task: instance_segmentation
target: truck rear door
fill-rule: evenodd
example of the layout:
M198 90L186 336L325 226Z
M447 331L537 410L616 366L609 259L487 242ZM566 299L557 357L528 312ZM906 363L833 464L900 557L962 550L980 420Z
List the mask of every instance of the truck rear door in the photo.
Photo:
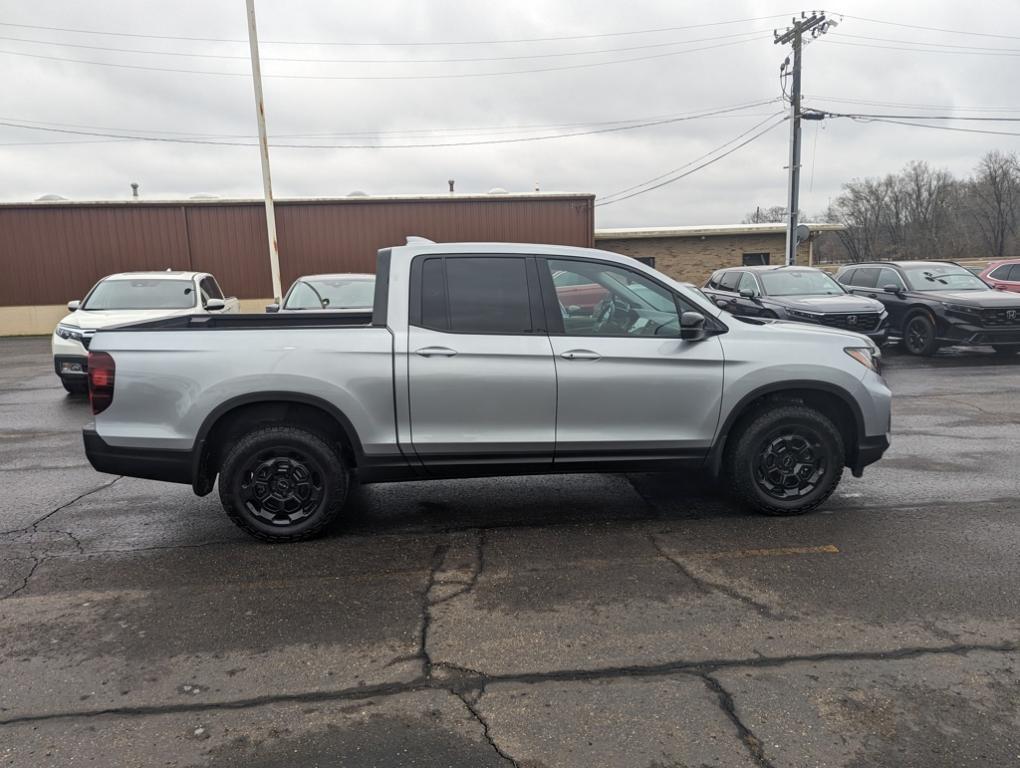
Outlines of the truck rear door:
M556 370L542 310L536 259L526 256L429 255L417 257L412 263L407 362L412 447L426 467L438 468L446 464L512 463L540 468L551 466L555 442Z

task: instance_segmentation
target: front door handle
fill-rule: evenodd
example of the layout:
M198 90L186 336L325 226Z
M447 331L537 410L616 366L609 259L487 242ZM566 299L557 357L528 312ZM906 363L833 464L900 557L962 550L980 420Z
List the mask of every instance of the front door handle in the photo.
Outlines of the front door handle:
M596 352L589 350L579 349L564 352L560 356L565 359L572 360L597 360L601 358L601 355Z
M415 353L420 356L425 357L437 356L438 357L452 357L456 355L457 351L444 347L425 347L415 351Z

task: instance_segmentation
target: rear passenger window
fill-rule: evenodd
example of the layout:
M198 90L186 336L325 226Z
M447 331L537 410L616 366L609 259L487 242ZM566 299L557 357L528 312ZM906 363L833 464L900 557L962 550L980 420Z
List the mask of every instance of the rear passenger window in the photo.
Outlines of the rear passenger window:
M1014 282L1020 282L1020 264L1014 264L1011 271L1010 275L1007 279Z
M741 272L728 272L723 274L719 282L721 290L733 292L737 291L737 286L742 274Z
M421 278L421 323L424 327L461 333L488 334L523 334L532 332L531 308L525 258L515 257L447 257L427 259L422 265Z
M876 268L860 268L855 272L853 286L863 288L876 288L880 270Z
M422 325L426 327L441 330L447 330L449 326L446 302L446 295L443 268L443 260L439 258L428 259L423 263L421 277L422 282L421 303L421 311Z

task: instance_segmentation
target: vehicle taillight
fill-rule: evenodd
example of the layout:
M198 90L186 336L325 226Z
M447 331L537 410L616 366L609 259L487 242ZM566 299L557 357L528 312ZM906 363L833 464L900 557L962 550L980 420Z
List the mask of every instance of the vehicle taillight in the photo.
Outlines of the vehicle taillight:
M93 414L98 414L105 410L112 402L114 393L115 371L115 364L111 355L105 352L90 352L88 360L89 397Z

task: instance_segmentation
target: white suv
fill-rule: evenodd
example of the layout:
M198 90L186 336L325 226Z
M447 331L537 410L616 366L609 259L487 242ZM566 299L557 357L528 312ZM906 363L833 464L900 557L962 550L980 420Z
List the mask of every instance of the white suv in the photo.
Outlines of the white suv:
M240 304L236 298L225 298L215 278L207 273L168 271L159 272L134 272L114 274L100 280L81 301L70 301L67 306L70 313L59 322L52 336L52 349L55 371L67 392L74 394L87 393L87 356L91 339L96 330L117 325L172 316L218 312L238 313Z

